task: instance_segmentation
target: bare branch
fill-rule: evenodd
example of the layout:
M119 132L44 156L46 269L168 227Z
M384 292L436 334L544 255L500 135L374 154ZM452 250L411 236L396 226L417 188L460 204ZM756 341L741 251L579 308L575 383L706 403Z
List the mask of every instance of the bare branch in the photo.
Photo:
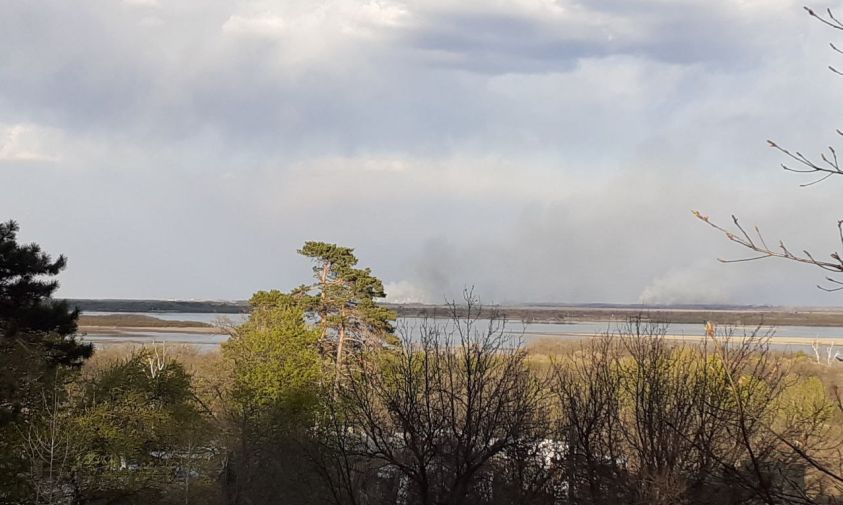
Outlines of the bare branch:
M813 10L806 6L804 8L808 14L821 22L834 29L843 30L843 24L836 18L831 10L827 8L827 19L819 15Z
M698 211L692 211L692 214L700 220L722 233L729 240L759 254L760 255L745 258L729 259L717 258L721 263L733 263L753 261L773 257L781 258L818 267L826 271L838 274L843 274L843 261L838 252L834 252L829 255L835 262L817 260L808 250L803 250L801 255L793 254L782 241L777 249L773 249L767 246L762 234L757 226L754 228L760 244L753 241L735 216L731 216L738 231L730 230L711 221L709 217L702 214ZM828 281L839 286L829 288L818 286L825 291L834 291L843 290L843 281L839 281L827 276ZM843 246L843 221L838 221L837 226L840 239Z

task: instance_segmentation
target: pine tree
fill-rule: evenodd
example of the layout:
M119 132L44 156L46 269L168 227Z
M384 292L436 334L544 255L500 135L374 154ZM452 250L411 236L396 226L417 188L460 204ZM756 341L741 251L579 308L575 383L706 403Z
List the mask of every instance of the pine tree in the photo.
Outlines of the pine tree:
M397 343L391 321L397 317L394 312L378 305L374 299L385 297L383 284L377 277L373 276L369 268L355 268L358 261L351 248L343 247L328 243L308 241L298 252L314 261L314 283L297 288L292 294L307 299L308 312L320 329L323 349L333 349L335 364L340 367L348 350L357 350Z
M0 425L6 416L23 409L32 398L26 398L35 394L37 402L39 386L48 383L58 368L77 367L93 353L90 344L83 344L74 338L77 327L78 310L71 310L66 302L52 299L52 295L59 286L54 278L66 267L66 258L60 255L55 261L36 244L20 244L17 240L18 224L13 221L0 224L0 366Z
M17 240L18 224L13 221L0 223L0 503L25 503L30 491L21 478L29 464L23 456L24 435L45 413L47 397L58 403L65 390L62 386L68 371L79 367L92 353L92 346L81 343L74 338L77 327L78 310L70 310L66 302L51 299L59 284L54 278L66 267L66 259L60 255L55 261L36 244L20 244Z

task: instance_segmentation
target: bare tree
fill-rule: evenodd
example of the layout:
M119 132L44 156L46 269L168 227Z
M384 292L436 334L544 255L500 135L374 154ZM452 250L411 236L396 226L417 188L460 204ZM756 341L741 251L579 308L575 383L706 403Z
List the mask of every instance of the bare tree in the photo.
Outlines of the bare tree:
M817 336L811 343L811 347L814 353L817 364L825 364L826 366L830 366L834 360L839 360L840 351L835 349L835 343L833 340L824 346L825 356L825 360L821 359L821 341Z
M565 443L564 465L559 468L563 476L560 480L564 482L568 501L595 504L607 502L614 496L618 495L627 478L627 473L623 467L621 433L617 425L621 418L618 401L620 389L619 376L613 372L613 363L617 356L617 345L609 334L583 345L581 349L554 362L551 389L559 405L557 436Z
M73 455L72 434L67 422L67 416L59 400L59 392L54 390L51 398L43 395L43 408L40 418L29 425L22 438L23 442L22 447L29 465L29 478L35 504L49 505L71 503L72 494L68 483L72 469Z
M713 222L706 216L697 211L692 211L696 217L725 235L727 239L757 254L744 258L718 260L725 263L751 261L774 257L814 266L824 271L827 284L816 286L825 291L843 291L843 259L838 251L831 252L828 259L819 259L806 249L796 253L781 241L770 246L757 226L750 231L740 223L737 217L732 216L733 227L723 226ZM770 422L749 415L745 412L740 414L745 423L758 423L765 427L765 433L773 438L778 445L787 449L789 456L795 456L798 461L824 477L834 486L839 487L843 480L843 471L839 451L835 462L824 461L812 454L807 447L808 439L819 439L824 451L816 451L827 453L840 445L838 440L822 440L823 435L827 433L826 416L822 409L808 416L803 419L803 425L810 427L813 431L800 428L802 437L794 442L789 429L782 431L781 427L772 426ZM783 154L788 160L781 165L785 171L814 176L813 180L799 186L806 187L822 182L833 176L843 175L836 149L832 145L817 157L809 157L800 152L783 147L776 142L768 140L768 145ZM823 14L805 6L808 15L835 30L843 30L843 25L830 8ZM825 364L829 365L838 357L832 344L826 348ZM816 339L812 344L817 363L821 363L819 343ZM843 246L843 219L837 222L837 236ZM831 49L837 53L843 53L834 43L830 43ZM828 67L836 75L843 75L835 66ZM743 407L740 398L736 397L737 407ZM843 135L843 131L836 129L837 135ZM744 440L745 444L749 450L748 441ZM836 384L833 388L837 396ZM836 402L840 405L839 395Z
M786 398L794 382L779 358L769 351L769 334L758 329L738 337L728 329L696 345L676 344L665 338L666 327L634 319L618 331L584 344L581 349L555 361L552 388L559 405L558 438L566 449L557 470L563 475L556 480L566 483L568 503L610 504L620 499L633 503L813 503L819 494L817 485L835 480L822 473L831 467L822 457L833 454L834 444L827 439L830 417L829 402L789 404ZM816 463L815 479L808 479L807 457Z
M518 451L519 448L537 448L544 439L543 386L529 368L519 338L507 332L504 319L495 313L486 314L471 293L467 291L463 307L451 304L449 321L444 325L428 319L415 328L403 327L401 347L394 351L382 351L360 355L344 379L334 412L343 419L333 424L333 435L340 462L355 462L352 471L339 472L353 501L360 503L372 502L370 497L376 495L389 503L456 504L490 502L494 499L495 489L506 487L496 469L519 454L537 458L537 451ZM367 482L352 485L359 476L367 477ZM519 486L531 479L524 478Z

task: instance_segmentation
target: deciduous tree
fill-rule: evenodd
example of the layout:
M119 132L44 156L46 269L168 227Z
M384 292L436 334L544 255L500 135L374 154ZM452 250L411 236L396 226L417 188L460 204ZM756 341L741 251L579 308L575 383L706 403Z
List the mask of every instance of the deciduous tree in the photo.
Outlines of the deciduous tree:
M248 321L233 329L231 339L223 345L223 353L231 368L231 384L225 396L226 412L227 454L223 480L226 502L230 504L272 504L281 500L288 503L305 503L315 501L313 495L318 490L305 458L309 435L324 390L323 359L319 352L320 329L306 322L306 299L275 290L257 293L250 299L251 311Z
M330 475L340 502L363 502L366 496L375 497L374 503L449 504L489 503L495 492L515 491L511 503L528 492L523 474L509 473L517 457L529 454L542 461L544 456L538 454L547 424L543 416L541 383L528 367L526 352L520 347L518 337L505 330L505 321L493 313L486 314L471 296L467 296L467 305L459 310L453 305L449 322L444 325L433 322L405 331L403 345L396 350L384 350L376 356L357 356L357 366L346 369L342 387L334 401L334 416L325 437L336 453Z

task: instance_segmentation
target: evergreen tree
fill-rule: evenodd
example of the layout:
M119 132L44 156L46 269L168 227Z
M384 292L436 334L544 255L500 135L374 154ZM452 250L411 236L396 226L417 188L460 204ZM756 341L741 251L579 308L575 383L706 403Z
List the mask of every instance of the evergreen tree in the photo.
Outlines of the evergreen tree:
M328 243L309 241L298 252L314 261L315 283L298 287L292 294L306 299L309 315L314 318L321 331L322 349L333 350L335 362L338 367L342 365L344 353L350 348L359 349L397 343L391 322L397 317L394 312L378 305L374 299L385 297L383 284L377 277L373 276L369 268L355 268L358 261L351 248L343 247Z
M78 312L69 308L67 303L50 298L59 285L54 277L66 267L66 259L60 255L55 261L36 244L20 244L17 240L18 224L13 221L0 223L0 502L16 501L13 497L26 492L19 476L26 463L22 456L22 433L42 416L48 398L58 399L67 370L78 368L92 353L92 347L77 341L74 337Z
M59 283L53 278L67 266L64 255L54 260L36 244L20 244L17 240L18 224L13 221L0 224L0 363L2 367L0 374L0 426L4 418L24 408L28 402L26 396L40 397L39 386L53 379L58 368L77 367L92 353L92 346L77 341L74 337L77 326L78 310L70 310L67 302L51 299Z

